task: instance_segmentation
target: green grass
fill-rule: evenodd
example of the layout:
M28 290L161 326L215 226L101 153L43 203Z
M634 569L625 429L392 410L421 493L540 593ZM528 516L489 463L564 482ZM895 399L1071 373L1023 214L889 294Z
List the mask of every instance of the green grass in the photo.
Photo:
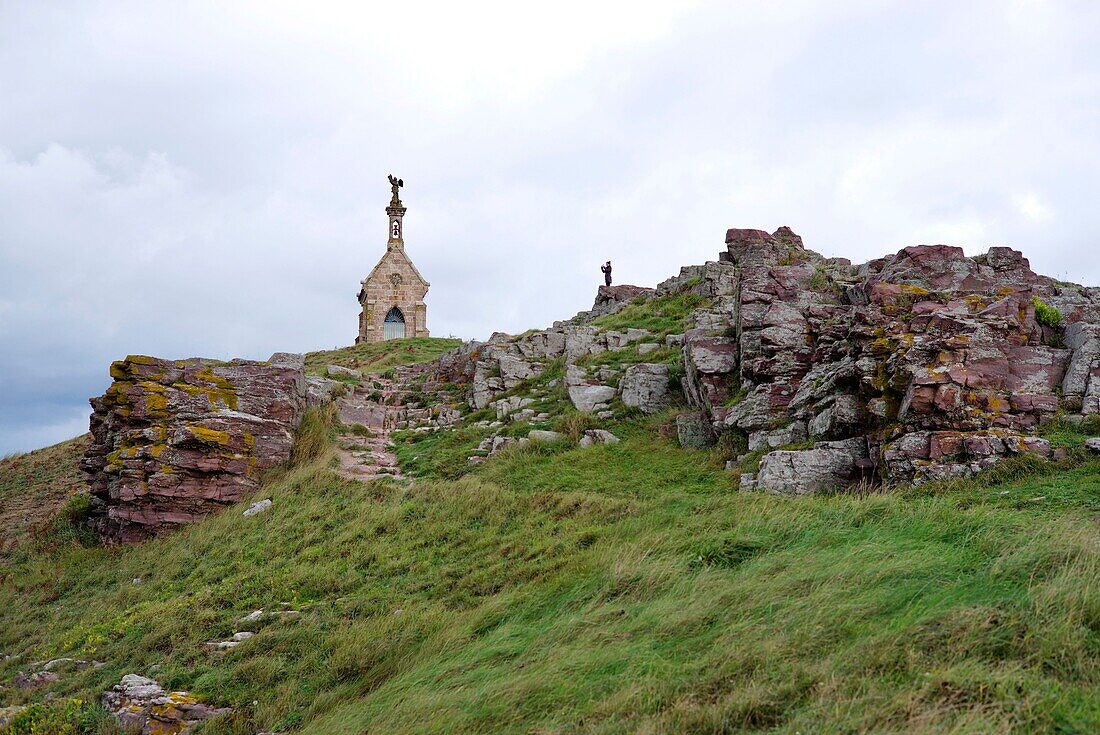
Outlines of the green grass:
M1039 434L1050 441L1054 447L1073 448L1080 447L1088 437L1100 435L1100 415L1093 415L1081 424L1073 424L1068 422L1062 417L1058 417L1054 420L1040 427Z
M49 520L51 516L71 498L83 490L85 479L77 465L91 435L85 435L39 450L0 459L0 552L8 545L26 538Z
M632 345L618 350L611 350L591 355L586 355L575 361L579 365L589 367L605 365L620 368L639 363L666 363L672 366L679 366L682 362L681 354L679 348L673 348L662 345L657 349L645 354L638 353L637 345Z
M368 373L382 373L395 366L429 361L461 345L460 339L417 337L373 343L366 343L329 351L310 352L305 355L307 374L326 376L326 365L333 364Z
M71 699L46 703L35 703L15 715L3 731L4 735L114 735L120 731L108 712L94 703Z
M624 331L629 328L642 328L653 332L660 341L668 334L682 333L688 326L688 321L693 311L706 307L710 300L696 294L684 292L660 297L651 298L640 303L631 303L615 313L598 318L591 323L607 330Z
M410 487L343 481L330 472L330 417L313 414L295 467L271 478L263 493L275 503L266 514L244 519L236 509L142 545L115 549L21 543L0 568L0 652L0 681L7 682L31 661L66 655L106 660L107 666L67 674L48 691L90 701L128 672L152 673L167 687L189 690L242 711L233 727L311 733L705 733L722 732L1089 733L1100 723L1100 462L1014 464L981 480L881 494L790 498L738 492L713 453L684 451L655 433L667 416L627 419L613 426L622 443L585 449L554 447L502 453L465 477L422 480ZM277 609L286 602L302 614L251 626L258 634L230 653L212 653L201 645L247 627L234 621L253 609ZM423 462L440 461L460 443L459 430L420 447ZM0 690L0 704L42 699L45 691Z

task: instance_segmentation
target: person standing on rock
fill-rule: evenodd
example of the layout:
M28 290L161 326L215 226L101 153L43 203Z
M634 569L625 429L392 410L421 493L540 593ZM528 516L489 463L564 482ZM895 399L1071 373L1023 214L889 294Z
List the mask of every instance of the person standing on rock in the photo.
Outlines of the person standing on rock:
M605 282L605 286L610 287L612 282L612 267L610 259L601 268L601 270L604 275Z

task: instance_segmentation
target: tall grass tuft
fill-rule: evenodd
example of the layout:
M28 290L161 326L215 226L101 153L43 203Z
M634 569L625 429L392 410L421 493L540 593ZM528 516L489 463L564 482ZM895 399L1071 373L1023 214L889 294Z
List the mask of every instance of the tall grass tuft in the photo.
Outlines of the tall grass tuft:
M309 409L304 413L298 428L288 464L289 468L296 469L316 461L329 449L331 440L338 424L336 403L329 403L323 407Z
M585 431L596 427L596 422L590 413L583 412L572 412L559 417L554 424L554 430L566 435L572 443L578 442L583 435Z

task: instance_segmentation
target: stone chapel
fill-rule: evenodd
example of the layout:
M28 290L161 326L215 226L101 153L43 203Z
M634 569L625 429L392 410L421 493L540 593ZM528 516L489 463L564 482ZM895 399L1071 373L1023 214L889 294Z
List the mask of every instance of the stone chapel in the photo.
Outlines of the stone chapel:
M386 210L388 217L388 241L385 253L364 281L357 298L362 306L356 343L367 343L406 337L427 337L425 296L430 285L419 272L405 252L403 237L403 217L406 211L399 197L399 190L404 181L389 175L392 197Z

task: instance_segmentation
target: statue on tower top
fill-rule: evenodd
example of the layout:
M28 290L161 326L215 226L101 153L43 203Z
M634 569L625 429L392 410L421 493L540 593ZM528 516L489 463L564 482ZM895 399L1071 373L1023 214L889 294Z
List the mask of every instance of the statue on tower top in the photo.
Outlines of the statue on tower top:
M388 177L388 180L391 185L392 196L390 204L391 207L400 207L401 205L399 194L399 188L403 186L403 180L395 177L391 173Z

